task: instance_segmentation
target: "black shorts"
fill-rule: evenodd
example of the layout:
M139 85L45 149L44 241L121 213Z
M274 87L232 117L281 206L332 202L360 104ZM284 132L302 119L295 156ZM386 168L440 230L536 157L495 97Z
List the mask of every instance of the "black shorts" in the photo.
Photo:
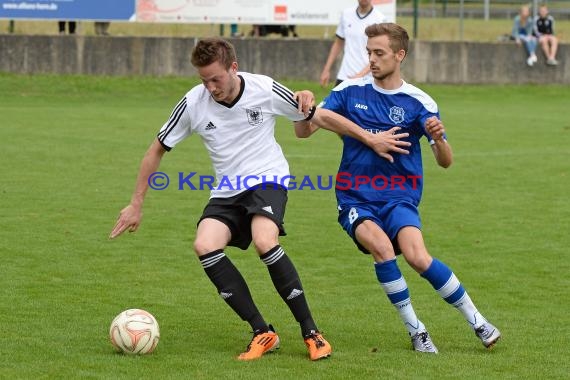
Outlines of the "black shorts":
M227 244L244 250L248 248L252 240L251 225L252 219L254 215L262 215L274 221L278 227L280 236L287 235L283 227L285 210L288 197L286 189L278 184L265 183L229 198L214 198L210 199L203 212L197 224L206 218L210 218L218 220L227 225L231 233L231 241Z

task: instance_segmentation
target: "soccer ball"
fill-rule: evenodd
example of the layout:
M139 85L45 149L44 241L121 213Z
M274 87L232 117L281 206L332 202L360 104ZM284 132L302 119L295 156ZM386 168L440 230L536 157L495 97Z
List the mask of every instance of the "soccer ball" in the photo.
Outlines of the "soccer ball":
M129 309L122 312L114 318L111 324L109 332L111 343L117 351L129 354L150 354L156 347L159 341L160 336L158 323L152 314L144 310L138 309Z

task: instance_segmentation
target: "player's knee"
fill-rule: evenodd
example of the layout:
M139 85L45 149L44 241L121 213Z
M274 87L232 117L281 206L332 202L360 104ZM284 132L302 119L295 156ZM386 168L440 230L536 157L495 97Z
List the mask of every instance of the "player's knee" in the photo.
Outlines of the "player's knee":
M422 273L426 271L429 267L432 261L432 257L429 254L425 249L418 249L412 252L403 252L405 259L410 266L418 273Z
M389 240L383 240L381 241L377 241L372 244L369 250L373 257L376 262L383 262L395 258L395 252L394 248L392 244Z
M209 239L198 238L194 241L193 246L194 251L198 257L214 251L221 248L222 247L216 246L217 245L213 242L208 240Z
M258 255L262 255L266 253L277 245L279 244L277 239L271 236L259 236L253 238L252 242L256 251L257 251Z

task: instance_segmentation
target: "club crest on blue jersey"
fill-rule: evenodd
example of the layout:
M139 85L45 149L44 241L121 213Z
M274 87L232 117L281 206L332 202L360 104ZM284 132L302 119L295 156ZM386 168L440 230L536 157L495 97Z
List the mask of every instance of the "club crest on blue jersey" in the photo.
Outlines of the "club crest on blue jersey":
M390 112L389 116L390 120L397 124L403 123L404 121L405 110L401 107L394 106L390 108Z
M254 108L246 109L246 111L247 115L249 124L252 125L257 125L262 123L263 121L263 116L262 112L261 107L252 107Z

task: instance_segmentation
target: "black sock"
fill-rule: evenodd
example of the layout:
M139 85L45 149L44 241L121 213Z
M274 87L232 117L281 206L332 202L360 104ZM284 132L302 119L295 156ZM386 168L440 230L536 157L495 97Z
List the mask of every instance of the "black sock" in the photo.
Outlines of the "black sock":
M293 264L286 254L281 246L277 245L266 253L259 257L267 266L274 285L281 297L289 307L295 318L300 323L302 336L307 336L313 331L318 331L309 309L302 286L299 276Z
M201 265L223 299L242 319L250 324L254 332L264 332L268 331L268 326L255 305L248 287L241 274L225 254L222 250L217 250L199 257Z

